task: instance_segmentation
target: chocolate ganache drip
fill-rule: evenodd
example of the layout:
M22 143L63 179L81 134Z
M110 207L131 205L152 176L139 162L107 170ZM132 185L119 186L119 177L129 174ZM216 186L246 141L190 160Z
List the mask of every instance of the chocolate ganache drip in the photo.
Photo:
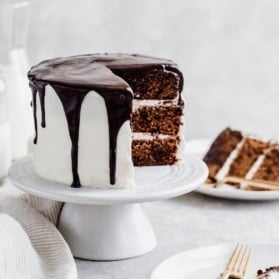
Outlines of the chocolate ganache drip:
M44 105L45 99L45 86L43 83L39 82L35 85L30 82L30 87L32 90L32 99L33 113L34 119L35 133L35 137L33 141L35 145L37 142L38 135L37 122L37 115L36 117L37 111L37 93L39 93L39 97L41 108L41 125L44 129L46 125L45 122L45 103Z
M62 104L67 122L70 139L72 144L71 153L73 182L71 186L77 188L81 187L78 171L78 148L81 106L85 97L90 91L94 91L103 97L106 107L108 117L109 137L109 156L110 178L110 184L115 184L116 180L115 174L116 170L116 156L117 136L122 125L131 118L133 93L128 84L113 72L129 71L129 69L143 71L150 67L163 66L167 69L173 68L180 77L183 85L183 76L172 61L145 56L137 55L115 54L91 54L87 55L75 56L64 58L58 58L44 61L31 68L28 74L32 91L32 100L35 131L34 145L39 139L37 124L37 94L39 94L40 105L41 109L41 125L44 129L47 125L45 111L45 88L47 85L52 87L56 93Z
M84 98L89 91L86 89L66 88L68 87L53 84L52 86L57 94L62 103L63 107L66 117L68 125L69 133L72 144L71 154L72 162L72 166L73 182L71 187L77 188L81 187L80 181L78 173L78 142L79 136L80 116L81 106Z

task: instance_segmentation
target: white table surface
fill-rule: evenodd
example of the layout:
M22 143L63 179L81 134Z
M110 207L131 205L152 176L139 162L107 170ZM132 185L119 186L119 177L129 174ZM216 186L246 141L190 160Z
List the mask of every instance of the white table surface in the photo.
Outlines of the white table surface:
M79 275L79 279L110 279L114 278L125 279L140 279L149 278L152 271L160 262L172 255L185 250L202 246L227 242L244 242L279 243L279 201L265 202L249 202L226 200L207 197L196 193L190 193L190 194L164 201L149 203L143 206L152 223L157 236L158 244L156 248L150 253L137 258L112 262L97 262L76 260Z

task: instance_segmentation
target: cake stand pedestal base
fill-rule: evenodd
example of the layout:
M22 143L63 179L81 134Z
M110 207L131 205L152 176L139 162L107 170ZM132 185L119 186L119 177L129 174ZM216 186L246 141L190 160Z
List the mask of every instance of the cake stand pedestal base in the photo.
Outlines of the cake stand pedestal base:
M135 180L137 187L128 189L93 189L89 187L72 188L67 185L47 180L38 176L34 170L32 154L16 161L9 169L9 179L14 185L27 193L45 198L60 201L65 203L61 213L58 227L68 243L75 257L91 260L118 260L138 256L151 251L156 245L156 241L152 227L139 204L171 198L191 192L204 182L208 174L208 170L205 164L198 158L186 154L181 164L170 166L142 167L135 168Z
M61 214L58 228L69 245L74 256L78 258L94 260L116 260L129 258L141 255L153 250L156 245L156 239L151 225L144 212L139 204L109 205L88 205L65 203Z

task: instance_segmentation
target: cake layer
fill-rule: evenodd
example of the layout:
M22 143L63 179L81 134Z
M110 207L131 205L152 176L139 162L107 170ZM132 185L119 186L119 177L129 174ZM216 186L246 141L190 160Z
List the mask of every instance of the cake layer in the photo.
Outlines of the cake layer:
M135 111L133 111L132 118L132 132L143 132L155 134L177 135L182 124L183 106L177 106L173 105L169 106L165 106L144 106L139 108Z
M253 175L252 179L257 179L271 181L278 181L279 183L279 146L275 146L271 148L262 156L262 161L261 163L256 170L255 174Z
M170 165L175 164L178 160L177 155L179 152L179 146L181 139L178 137L170 137L163 139L158 137L151 140L133 140L132 145L132 151L133 161L135 166L141 166L164 165Z
M183 78L180 72L175 68L168 66L163 65L159 65L155 68L148 68L145 70L132 70L126 71L113 69L113 72L124 79L130 86L133 90L135 99L145 99L149 100L152 99L167 100L176 98L182 90L183 82Z
M210 147L204 158L205 163L209 166L209 179L215 180L218 173L227 160L228 164L234 159L233 156L237 155L232 152L237 149L237 145L242 141L243 137L241 133L242 132L231 130L229 127L219 134ZM230 166L225 166L228 168Z

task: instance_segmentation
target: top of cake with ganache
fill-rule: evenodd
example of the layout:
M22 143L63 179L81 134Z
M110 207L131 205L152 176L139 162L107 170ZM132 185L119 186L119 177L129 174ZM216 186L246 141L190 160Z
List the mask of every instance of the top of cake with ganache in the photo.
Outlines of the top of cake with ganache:
M32 67L28 73L28 77L31 82L44 82L77 87L93 89L100 88L127 89L131 86L124 80L137 71L146 71L151 68L163 68L167 71L169 69L175 70L182 80L182 73L177 68L177 66L174 62L170 60L135 54L114 54L108 53L106 54L93 54L73 56L69 57L57 58L46 60Z
M84 178L85 183L80 183L79 169L82 169L81 173L87 173L82 168L82 159L79 155L80 145L80 135L81 113L84 101L87 97L88 93L98 95L104 100L106 115L97 116L103 118L107 118L108 130L109 167L110 185L117 184L117 161L118 135L121 128L126 121L130 121L133 113L133 99L143 100L143 105L150 107L156 103L156 107L169 114L161 117L172 117L170 111L177 115L176 126L182 124L180 119L184 103L181 97L181 93L183 86L183 76L176 64L170 60L134 54L106 54L94 54L82 55L46 60L32 67L28 73L29 80L33 95L32 101L35 127L35 134L34 143L36 144L47 135L39 132L41 128L48 128L48 123L53 118L45 116L49 113L47 106L48 90L55 92L62 105L72 146L70 151L71 157L72 187L78 187L82 184L89 186L91 179ZM49 164L48 170L44 170L42 157L43 153L40 146L40 151L34 161L35 169L42 176L55 180L57 175L51 175L53 165ZM172 152L177 152L180 139L172 137L173 147L171 151L159 146L157 161L169 160L176 162L176 157L170 157ZM60 152L61 148L49 149L45 156L51 156L50 152ZM152 127L152 135L159 133L161 128ZM37 124L37 118L39 114L41 122L40 128ZM37 102L40 102L40 114L37 113ZM65 182L61 177L56 181ZM91 121L89 117L83 121ZM57 125L57 123L49 123L49 125ZM57 162L56 168L61 167ZM99 158L91 158L97 161ZM49 131L47 136L51 137Z

